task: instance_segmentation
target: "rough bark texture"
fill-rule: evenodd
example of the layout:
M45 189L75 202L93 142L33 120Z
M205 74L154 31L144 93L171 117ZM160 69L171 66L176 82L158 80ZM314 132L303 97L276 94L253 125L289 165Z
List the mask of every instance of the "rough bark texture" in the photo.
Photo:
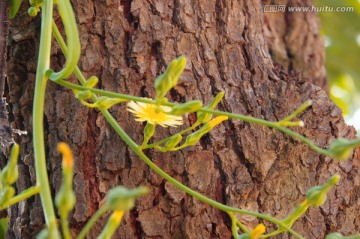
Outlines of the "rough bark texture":
M72 0L77 15L83 54L79 65L88 77L95 74L101 79L99 88L148 97L154 96L153 82L170 61L180 55L187 56L188 63L179 83L171 93L171 100L178 102L199 98L207 104L218 91L225 91L225 97L218 109L276 121L287 115L307 99L313 99L314 105L301 115L307 126L296 130L325 148L334 137L354 137L354 129L345 125L340 111L329 99L324 89L325 81L323 42L319 34L319 22L313 13L276 13L263 14L259 0L233 1L182 0L168 1L128 0ZM293 227L307 238L323 238L325 234L336 230L346 235L360 230L360 210L359 149L351 160L339 163L314 152L302 143L273 129L230 119L201 140L199 145L178 152L165 154L150 150L146 152L156 164L181 182L216 200L239 208L263 212L281 218L292 211L310 187L322 183L335 173L342 175L342 181L329 195L327 203L319 208L312 208ZM53 193L59 189L61 174L59 155L56 151L56 145L60 140L69 143L76 157L74 182L77 195L77 203L71 218L72 233L76 234L102 202L106 191L118 184L131 188L144 184L152 189L149 195L140 199L135 209L126 214L123 224L113 238L231 238L230 222L225 214L186 195L151 171L119 138L96 110L86 108L75 99L72 92L49 82L46 97L45 119L48 166ZM16 185L19 191L35 184L31 123L31 115L39 32L39 18L30 19L24 5L19 15L11 24L9 35L10 53L7 82L9 90L7 97L14 128L30 132L16 139L21 145L20 178ZM43 225L42 210L38 196L9 208L11 219L9 238L34 238ZM137 142L141 142L142 125L135 122L122 104L110 110L120 124ZM54 46L52 54L52 66L58 70L65 61L58 48ZM246 225L253 226L260 221L250 216L239 216ZM156 133L156 140L179 130L166 128ZM106 217L92 231L88 238L95 238L103 227ZM288 0L289 5L310 4L310 1ZM189 115L185 121L188 126L194 121L194 115ZM290 238L286 233L277 238Z
M5 74L6 70L5 66L6 58L6 53L8 26L9 21L8 21L7 17L9 9L9 1L1 1L0 4L0 147L2 148L0 152L0 158L2 151L6 151L7 146L12 142L11 129L9 125L9 121L7 115L6 107L6 103L3 97L4 93L5 79Z

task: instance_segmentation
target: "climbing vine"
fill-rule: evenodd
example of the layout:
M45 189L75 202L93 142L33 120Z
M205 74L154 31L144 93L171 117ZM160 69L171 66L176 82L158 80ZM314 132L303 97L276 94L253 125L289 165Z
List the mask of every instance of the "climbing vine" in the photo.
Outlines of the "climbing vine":
M138 156L147 165L160 176L191 196L228 214L231 221L231 229L233 237L237 239L250 239L271 237L287 231L296 238L305 238L292 229L293 224L311 207L319 207L325 202L327 193L340 179L340 175L334 175L323 184L312 188L307 192L304 199L289 215L282 219L277 219L269 215L227 206L195 191L173 178L152 162L144 152L145 149L154 149L162 152L175 151L196 145L202 137L223 121L230 120L239 120L276 129L301 141L317 152L337 160L345 160L351 157L354 149L360 145L360 139L352 140L341 138L336 139L326 148L321 148L307 138L293 131L288 127L304 127L304 121L293 120L313 104L311 100L306 101L293 112L281 120L274 122L234 113L216 110L217 106L224 96L223 91L216 95L211 102L205 105L200 101L196 100L178 104L169 101L167 97L168 93L177 83L186 65L186 58L180 57L172 61L167 68L154 82L155 94L153 98L144 98L126 94L107 91L95 88L99 80L96 76L86 78L77 65L81 54L80 39L73 10L69 0L30 0L29 16L35 16L41 12L41 31L33 106L33 139L36 175L36 185L16 195L13 185L18 177L17 160L19 152L19 147L16 143L12 149L7 165L1 170L0 197L0 209L4 209L35 195L40 194L46 224L45 228L39 233L38 238L72 238L69 230L68 217L74 207L76 199L72 184L74 162L70 147L65 143L58 143L58 151L63 155L62 168L62 182L61 187L54 200L52 199L46 165L43 121L44 113L44 101L47 82L51 81L73 91L75 97L85 106L98 109L115 131ZM127 189L121 185L108 191L105 202L90 219L76 238L84 238L99 218L107 212L112 212L109 218L98 238L110 238L121 223L124 214L134 207L135 199L149 192L146 187L140 187L133 189ZM127 134L107 110L116 104L126 104L128 109L134 116L134 120L145 124L142 142L137 143ZM189 113L196 113L196 120L191 126L154 143L152 139L159 127L176 127L183 124L183 116ZM67 59L61 71L55 72L50 66L50 53L53 36ZM251 215L277 225L277 230L267 231L264 224L259 224L254 228L248 228L235 216L239 214ZM66 38L66 43L53 19L54 5L56 5L63 24ZM11 0L10 19L15 16L21 4L21 0ZM360 238L360 235L345 237L338 233L327 234L327 239L344 238ZM78 80L78 84L71 83L65 80L74 73ZM59 230L54 204L61 221L61 230Z

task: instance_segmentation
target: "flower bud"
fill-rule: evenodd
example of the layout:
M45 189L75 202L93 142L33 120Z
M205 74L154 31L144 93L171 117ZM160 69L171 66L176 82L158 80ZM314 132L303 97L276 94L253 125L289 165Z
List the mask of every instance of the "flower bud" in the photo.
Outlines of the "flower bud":
M71 188L66 187L62 185L61 189L60 190L57 194L55 200L56 207L58 208L59 212L59 213L62 217L66 218L69 213L74 207L76 202L76 198L74 192Z
M37 7L29 7L28 10L28 15L32 17L38 16L37 15L39 11Z
M127 101L123 99L108 98L110 97L101 96L96 102L96 107L97 107L102 110L106 110L110 108L114 105L120 103Z
M316 186L311 189L307 192L306 197L310 205L315 206L320 206L326 201L327 195L326 196L327 193L331 188L333 186L339 181L340 177L339 175L334 175L327 183L321 186Z
M163 74L158 77L155 81L156 99L160 100L165 97L169 90L175 86L186 65L186 58L184 57L180 57L177 59L172 61Z
M94 76L91 76L86 82L84 85L85 87L92 88L97 84L99 80L98 77Z
M260 236L266 232L266 228L264 224L258 224L250 233L250 237L248 238L252 239L256 239L260 237Z
M101 96L95 103L88 103L85 101L80 99L81 103L90 108L98 108L101 110L106 110L110 108L114 105L120 103L127 101L123 99L111 98L105 96Z
M197 131L187 136L186 141L185 139L185 144L189 146L191 145L195 145L200 139L200 138L211 130L217 125L221 123L223 121L228 119L228 117L226 116L218 116L205 124Z
M7 164L4 168L1 175L3 184L8 185L15 183L18 178L18 168L17 164L19 152L19 146L18 144L14 144L14 146L13 146L10 154L10 158Z
M337 139L336 139L329 145L328 150L329 154L336 159L341 160L345 160L351 157L352 153L353 153L353 149L360 146L360 139L354 140L348 140L344 138L339 138Z
M300 203L292 213L285 218L282 222L289 227L293 227L292 226L295 222L297 220L306 212L310 205L307 199L306 199L301 203Z
M0 210L5 209L7 206L8 201L15 195L15 190L14 188L10 186L5 186L7 187L4 187L0 194Z
M155 126L156 125L152 124L147 123L144 129L144 138L149 139L152 137L155 132Z
M69 213L74 207L76 200L72 185L73 179L73 158L72 153L68 145L64 143L58 143L58 151L63 155L62 168L62 174L63 178L61 187L55 198L55 203L59 211L59 213L62 217L66 217Z
M135 199L139 197L148 193L148 188L144 187L140 187L130 190L122 186L118 186L108 191L106 198L106 203L110 208L110 209L115 211L118 210L126 211L130 210L134 207Z
M229 118L226 116L219 116L206 123L205 126L207 125L211 128L210 130L215 127L215 126L219 124L223 121L227 120Z
M193 100L195 101L190 101L183 104L180 104L173 107L169 114L180 116L187 113L195 112L202 108L203 105L201 101L197 100Z
M224 95L224 92L219 92L210 103L210 104L203 108L213 110L218 104L222 99ZM203 112L197 112L197 121L200 123L205 123L211 120L212 116L212 114Z
M201 138L204 135L209 131L211 130L206 131L202 128L204 128L204 125L203 127L191 134L186 137L184 145L185 144L187 146L191 146L196 144Z
M178 145L182 139L182 136L180 134L176 134L172 136L166 141L166 142L164 146L164 150L168 151L172 149Z
M150 139L154 134L155 133L155 129L156 125L155 124L151 124L147 122L147 123L144 129L144 138L142 146L146 145Z
M73 92L76 98L80 100L86 100L91 98L93 94L91 91L87 90L80 90L82 91L77 90L73 90Z

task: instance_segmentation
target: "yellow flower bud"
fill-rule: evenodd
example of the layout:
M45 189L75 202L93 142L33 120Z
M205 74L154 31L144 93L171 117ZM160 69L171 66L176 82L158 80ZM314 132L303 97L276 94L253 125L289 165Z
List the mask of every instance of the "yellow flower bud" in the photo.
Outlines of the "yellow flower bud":
M63 161L62 163L63 167L67 167L66 168L74 166L73 165L73 158L71 150L69 146L65 143L62 142L58 144L58 150L63 156Z
M65 143L58 143L58 150L63 156L62 166L63 168L62 174L63 178L61 187L55 198L55 203L59 211L59 213L62 217L66 217L75 205L76 200L72 185L73 179L73 167L74 163L72 153L69 146Z
M111 219L115 221L115 222L119 222L121 221L124 214L124 211L120 210L115 210L117 211L114 211L111 217Z
M260 236L266 232L266 228L264 224L258 224L250 233L250 239L256 239L260 237L258 236Z
M204 135L214 128L215 126L219 124L223 121L228 119L228 117L226 116L218 116L205 124L197 131L187 136L184 145L188 146L192 145L195 145L201 138Z
M219 116L213 119L209 122L207 123L211 128L211 129L215 127L215 126L219 124L223 121L227 120L229 118L226 116Z
M98 77L94 76L91 76L86 82L84 85L85 87L92 88L97 84L99 80Z

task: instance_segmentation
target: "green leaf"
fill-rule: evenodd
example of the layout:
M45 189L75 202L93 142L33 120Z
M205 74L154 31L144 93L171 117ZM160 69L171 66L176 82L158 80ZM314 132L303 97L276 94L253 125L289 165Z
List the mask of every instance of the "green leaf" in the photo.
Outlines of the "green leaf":
M10 8L9 15L10 19L13 19L16 15L21 5L22 1L23 0L10 0Z

